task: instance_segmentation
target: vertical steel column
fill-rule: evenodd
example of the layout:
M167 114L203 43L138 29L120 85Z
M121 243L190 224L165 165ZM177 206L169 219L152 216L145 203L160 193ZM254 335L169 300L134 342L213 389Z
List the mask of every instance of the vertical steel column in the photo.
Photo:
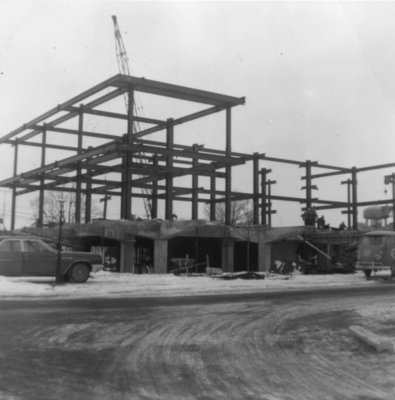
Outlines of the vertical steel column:
M347 227L349 231L351 228L351 181L349 178L347 181L347 204L348 202L347 211Z
M351 207L351 188L352 180L350 179L345 180L347 181L342 181L341 184L347 184L347 211L343 211L342 213L347 213L347 225L348 229L351 229L351 212L352 214Z
M311 168L311 160L307 160L305 164L306 172L306 184L305 188L306 192L306 208L308 209L312 208L312 187Z
M198 166L198 157L194 155L192 161L192 170L193 168L192 177L192 220L197 220L198 218L198 175L196 171L196 170ZM193 144L193 149L194 153L198 154L198 144Z
M132 165L133 159L132 155L128 152L123 158L122 165L122 169L121 208L121 219L132 220L132 187L131 183L132 177ZM128 118L127 135L124 136L125 143L129 144L133 144L134 120L133 110L134 106L134 93L133 89L129 89L128 108Z
M80 224L81 218L81 194L82 190L81 185L81 162L78 162L77 171L76 170L77 175L76 180L76 187L75 210L75 222ZM83 112L83 106L81 103L80 107L78 121L78 145L77 143L78 150L77 150L80 155L82 151L83 137L83 119L84 115Z
M41 174L40 184L39 197L38 216L37 225L38 227L42 227L44 223L44 185L45 181L44 177L44 173ZM47 132L45 124L44 123L44 128L42 132L42 137L41 158L41 167L45 166L46 158L46 146Z
M253 210L253 224L259 224L259 154L254 152L253 157Z
M216 197L215 193L216 189L216 181L215 170L214 170L210 177L210 221L215 221L216 219L216 201L215 203Z
M166 158L166 165L169 169L166 178L166 189L165 212L165 219L168 220L172 219L173 213L173 181L172 172L170 171L174 164L173 160L173 156L171 152L174 146L174 130L173 119L168 119L167 124L166 139L167 149L169 152Z
M16 205L16 185L14 182L12 190L12 195L11 216L11 230L12 232L15 228ZM13 176L15 177L17 176L18 162L18 139L15 139L14 152L14 159Z
M122 219L126 219L125 214L125 194L126 176L127 156L128 155L123 155L122 157L121 172L121 186L120 207L120 218ZM125 134L122 138L123 143L127 143L125 136L126 136Z
M267 182L268 187L267 194L268 202L267 206L268 212L268 226L271 227L272 225L272 212L271 193L271 185L276 183L276 181L272 180L269 179Z
M353 167L351 171L352 175L352 180L351 178L352 184L352 226L353 230L358 230L358 209L357 188L357 168Z
M152 188L151 209L151 219L155 219L157 218L158 210L158 184L157 180L153 180L152 184ZM152 156L152 161L154 170L156 170L158 166L158 159L157 155Z
M266 226L267 222L267 192L267 176L271 171L270 169L262 168L260 174L261 172L261 224Z
M391 174L392 192L392 201L393 219L393 230L395 230L395 173L393 173Z
M392 175L386 175L384 178L384 182L386 185L390 183L392 184L392 203L393 221L393 230L395 230L395 173L390 174Z
M86 172L87 178L86 186L85 205L85 223L89 223L91 219L91 197L92 199L91 192L92 185L91 180L91 170L88 164L87 166Z
M231 170L231 166L228 162L225 168L226 177L225 175L225 225L231 225L231 208L232 204L231 197L231 185L232 177ZM229 106L226 110L226 149L225 149L227 157L231 157L231 109Z

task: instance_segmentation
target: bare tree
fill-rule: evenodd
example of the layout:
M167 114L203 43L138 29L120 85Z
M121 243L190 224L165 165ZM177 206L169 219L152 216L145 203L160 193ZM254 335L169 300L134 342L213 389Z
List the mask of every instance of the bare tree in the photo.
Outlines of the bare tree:
M251 200L236 200L231 202L231 225L252 224L252 215L253 217L252 208L252 204ZM216 221L223 223L225 222L225 203L216 203L215 208L215 217ZM204 214L206 218L210 218L210 204L207 204L204 209Z
M59 192L49 191L45 193L43 212L43 225L54 224L59 222L60 204L63 200L64 205L63 214L65 223L75 223L76 198L76 194L71 192ZM34 217L37 222L38 216L39 198L36 198L31 201L31 206L37 210ZM92 205L92 216L99 217L100 213L96 205ZM81 203L81 214L85 213L85 202L83 196Z
M231 202L231 225L236 226L240 235L244 238L247 243L246 246L246 265L247 271L251 271L251 228L253 224L253 217L254 217L252 201L247 199L248 200L238 200ZM225 221L225 203L217 203L215 209L216 220L222 223L226 222ZM211 205L207 204L204 209L204 215L209 218L210 216L210 206Z

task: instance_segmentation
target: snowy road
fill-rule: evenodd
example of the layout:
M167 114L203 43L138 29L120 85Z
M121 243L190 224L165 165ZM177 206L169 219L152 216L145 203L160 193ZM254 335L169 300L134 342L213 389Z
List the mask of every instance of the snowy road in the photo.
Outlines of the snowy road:
M395 391L395 354L378 353L355 337L349 330L349 325L361 325L380 333L395 336L395 323L378 311L382 309L394 315L395 284L388 284L350 289L312 290L305 292L225 295L193 298L101 299L41 301L2 301L0 341L1 356L0 373L0 398L8 400L63 399L106 399L110 400L143 399L204 399L321 400L393 399Z

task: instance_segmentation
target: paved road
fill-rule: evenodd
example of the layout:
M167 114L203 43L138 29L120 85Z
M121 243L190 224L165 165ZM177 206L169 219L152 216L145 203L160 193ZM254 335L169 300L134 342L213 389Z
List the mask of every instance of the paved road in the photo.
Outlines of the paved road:
M93 399L117 400L144 399L235 399L290 400L307 399L360 400L393 399L395 391L395 354L379 354L349 333L348 325L368 323L355 311L362 306L394 304L395 284L384 283L376 287L271 293L159 299L108 299L64 301L54 300L0 301L0 400ZM395 333L394 326L376 323L369 328L380 329Z

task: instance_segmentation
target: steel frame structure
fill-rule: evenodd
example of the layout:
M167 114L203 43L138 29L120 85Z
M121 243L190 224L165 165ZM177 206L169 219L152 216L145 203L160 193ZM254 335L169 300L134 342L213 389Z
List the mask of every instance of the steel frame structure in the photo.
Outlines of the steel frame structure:
M230 222L231 182L231 166L245 163L247 155L231 151L231 108L245 103L245 97L238 98L201 90L119 74L76 96L0 138L0 143L13 144L15 151L13 177L1 181L0 186L12 188L12 205L11 230L15 227L16 197L34 191L40 192L38 225L43 225L44 192L48 190L55 191L73 191L76 195L76 222L81 222L81 204L82 194L86 195L85 222L90 220L92 194L121 197L120 219L132 219L132 198L145 196L134 189L147 188L151 191L152 218L157 218L158 199L165 199L165 218L170 219L173 214L173 201L185 200L192 202L192 219L197 219L198 209L198 202L208 201L201 196L208 193L211 198L215 195L215 180L222 177L225 181L225 190L222 194L226 196L226 221ZM225 150L206 149L200 145L187 146L174 143L174 131L177 126L222 111L226 114ZM135 92L147 93L200 104L206 107L199 111L186 115L180 118L161 120L133 115ZM127 132L121 136L87 131L84 127L84 118L86 114L125 120L127 124ZM18 174L18 150L20 146L35 146L41 148L41 167ZM104 111L98 107L126 93L128 97L128 110L127 114ZM77 135L79 141L77 146L49 143L48 137L52 132ZM48 149L71 151L74 155L52 163L46 164L46 153ZM105 144L91 148L84 148L82 144L85 137L91 137L107 140ZM192 176L192 187L177 187L172 183L175 177ZM208 191L198 187L198 176L211 176L211 187ZM148 134L165 130L165 141L154 141L144 139ZM133 131L133 125L136 121L150 124L149 128L138 131ZM74 129L62 127L61 124L76 118L78 127ZM118 173L119 179L111 180L104 179L107 173ZM145 157L145 163L135 162L135 157ZM40 143L34 138L41 136ZM113 164L107 165L110 160Z
M245 97L234 97L187 87L119 74L89 89L43 114L0 138L0 143L14 145L14 161L13 176L0 182L0 186L12 189L11 230L15 229L16 197L34 191L39 191L39 204L38 225L42 227L45 191L70 191L76 194L75 222L82 222L81 207L82 195L85 195L85 223L91 220L91 194L106 196L120 196L120 219L132 220L132 199L146 196L149 192L152 218L158 218L158 200L165 200L165 219L172 219L174 201L187 201L191 203L191 220L198 219L198 202L210 203L210 219L215 221L215 205L219 202L225 203L225 225L231 225L231 202L240 199L251 199L253 204L253 224L271 225L272 200L297 202L304 205L306 209L314 206L317 210L344 208L349 217L349 226L357 229L358 206L389 203L393 200L384 200L369 202L357 202L357 174L369 170L392 167L395 163L361 168L346 168L309 161L299 161L270 157L260 153L248 154L232 151L232 133L231 108L245 103ZM175 143L174 133L177 126L220 112L225 112L225 148L221 150L206 148L198 143L188 146ZM158 119L134 115L134 101L136 92L201 104L202 110L177 118ZM305 168L304 197L282 196L273 195L271 188L275 181L268 179L271 169L260 168L260 161L290 164ZM323 178L347 173L350 177L341 184L347 184L347 201L324 200L313 197L313 179ZM121 135L94 132L84 129L84 118L87 114L126 121L127 131ZM249 161L253 162L253 193L232 192L232 167L243 164ZM41 167L18 174L18 151L21 146L39 147L41 151ZM102 106L125 93L128 97L128 113L104 111ZM60 143L53 144L49 139L52 132L77 136L77 145L71 146ZM51 163L45 162L48 149L71 151L73 155ZM94 147L83 147L84 139L90 137L106 140L104 144ZM174 186L174 179L182 176L190 176L192 184L187 187ZM147 135L164 130L164 140L148 140ZM199 176L209 177L209 188L199 186ZM136 132L133 128L135 121L151 126ZM61 125L69 121L76 121L76 129L67 128ZM217 190L217 179L224 179L224 190ZM324 173L312 174L313 168L325 169ZM108 173L115 173L118 178L106 179ZM140 157L145 158L143 163L135 161Z

